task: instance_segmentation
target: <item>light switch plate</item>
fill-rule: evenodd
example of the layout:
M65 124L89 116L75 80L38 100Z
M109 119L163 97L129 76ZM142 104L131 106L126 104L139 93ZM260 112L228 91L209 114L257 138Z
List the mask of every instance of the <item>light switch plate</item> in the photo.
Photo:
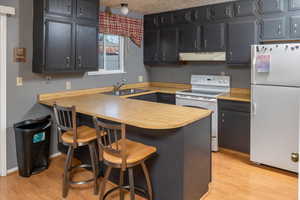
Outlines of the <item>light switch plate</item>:
M71 81L66 81L66 89L69 90L71 89Z
M16 86L23 86L23 78L21 77L16 77Z
M143 82L144 81L144 77L143 76L139 76L138 78L139 82Z

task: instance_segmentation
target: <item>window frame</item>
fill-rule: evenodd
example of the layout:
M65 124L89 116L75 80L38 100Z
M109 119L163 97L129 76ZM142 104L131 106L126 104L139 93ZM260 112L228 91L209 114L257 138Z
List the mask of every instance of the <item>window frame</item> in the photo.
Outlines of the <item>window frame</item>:
M125 38L122 36L116 35L114 35L119 37L119 46L120 50L119 55L120 53L119 57L120 61L119 60L120 68L119 70L106 70L105 68L106 64L106 58L105 60L106 55L105 40L104 38L104 41L104 64L103 69L100 69L100 64L99 66L99 70L97 71L88 72L88 75L97 75L114 74L119 74L126 73L124 68L125 56ZM104 37L107 35L107 34L104 34ZM113 35L112 33L111 35Z

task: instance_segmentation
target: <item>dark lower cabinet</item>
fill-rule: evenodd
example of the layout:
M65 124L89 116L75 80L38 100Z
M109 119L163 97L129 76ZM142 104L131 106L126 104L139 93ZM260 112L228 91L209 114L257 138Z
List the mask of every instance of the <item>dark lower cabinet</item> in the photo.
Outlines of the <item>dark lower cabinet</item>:
M250 152L250 103L244 102L240 102L223 100L219 100L218 103L219 110L218 113L218 131L219 145L220 147L237 151L249 154Z
M96 71L98 68L98 22L99 0L34 0L34 19L33 42L33 73L47 73L77 72Z
M156 93L152 93L154 94L138 95L140 96L129 97L129 99L134 99L146 101L155 102L160 103L171 104L175 105L176 103L176 99L175 94Z
M258 40L257 34L258 36L257 21L255 20L238 20L240 21L236 21L228 23L228 32L227 37L228 35L227 44L227 63L230 64L247 64L251 63L251 45L256 44L257 44Z

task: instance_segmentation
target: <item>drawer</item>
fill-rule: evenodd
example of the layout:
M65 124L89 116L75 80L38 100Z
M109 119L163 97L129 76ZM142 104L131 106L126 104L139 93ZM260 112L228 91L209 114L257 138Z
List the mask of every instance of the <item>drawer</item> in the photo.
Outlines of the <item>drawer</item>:
M245 112L250 113L251 111L251 106L249 102L229 101L231 100L218 100L218 109L221 110L229 110L241 112Z

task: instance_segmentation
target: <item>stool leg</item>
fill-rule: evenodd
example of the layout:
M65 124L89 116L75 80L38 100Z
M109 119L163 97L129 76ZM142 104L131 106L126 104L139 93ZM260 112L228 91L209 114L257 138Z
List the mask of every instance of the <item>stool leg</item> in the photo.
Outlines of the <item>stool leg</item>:
M133 168L130 168L128 169L129 173L129 177L130 191L130 196L131 198L129 199L134 200L135 200L135 190L134 181Z
M107 182L112 169L111 165L110 167L109 165L108 168L106 170L105 175L100 188L101 192L100 190L100 198L98 199L103 200L104 200L103 198L104 196L106 184Z
M153 194L151 182L148 170L144 162L141 163L143 170L146 180L147 184L147 188L149 197L149 200L152 200L153 198Z
M97 171L98 171L97 169L98 167L96 163L97 163L95 153L95 143L93 142L91 142L88 144L89 148L91 161L94 175L94 194L97 195L99 191L98 190L99 187L98 186L97 175L98 177Z
M70 173L69 169L71 168L72 163L72 159L74 151L74 147L73 146L69 146L66 160L65 161L64 171L63 186L63 198L66 198L68 194L69 188L70 176L69 178Z
M119 182L120 192L120 200L124 200L124 192L122 187L124 184L124 172L121 168L120 171L120 178Z

